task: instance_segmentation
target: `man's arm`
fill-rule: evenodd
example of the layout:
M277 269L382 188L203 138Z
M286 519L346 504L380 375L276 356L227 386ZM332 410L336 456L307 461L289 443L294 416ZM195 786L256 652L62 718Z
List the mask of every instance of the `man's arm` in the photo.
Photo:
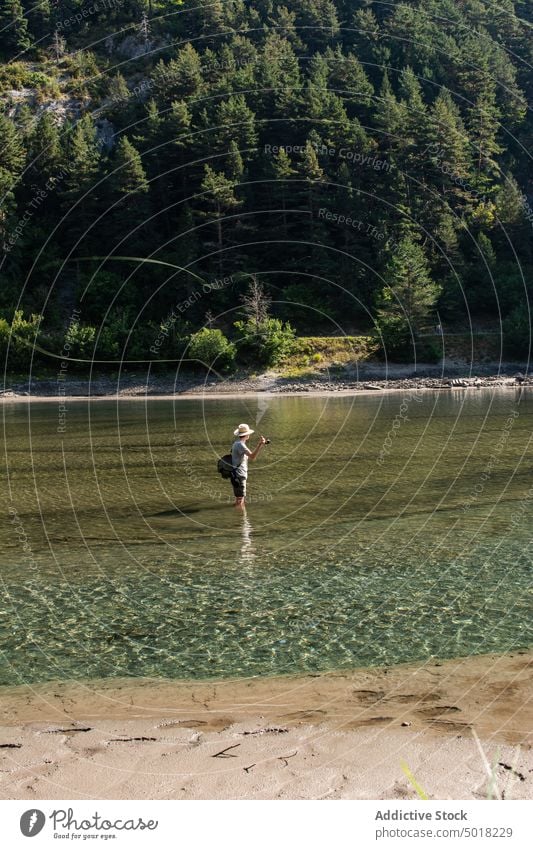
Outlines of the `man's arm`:
M263 445L266 444L266 438L262 435L259 442L256 447L254 451L249 454L249 459L251 460L255 460L259 453Z

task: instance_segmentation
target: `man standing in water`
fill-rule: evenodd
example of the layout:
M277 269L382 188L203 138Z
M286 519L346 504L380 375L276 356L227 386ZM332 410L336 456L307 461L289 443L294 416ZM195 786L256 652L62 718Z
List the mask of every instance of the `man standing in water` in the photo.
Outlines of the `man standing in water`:
M251 451L246 444L249 438L254 432L247 424L243 423L234 431L234 435L238 439L232 444L231 454L232 458L233 472L231 480L235 496L235 507L239 508L243 508L246 494L246 490L248 470L248 458L255 460L259 453L263 445L268 442L262 435L254 451Z

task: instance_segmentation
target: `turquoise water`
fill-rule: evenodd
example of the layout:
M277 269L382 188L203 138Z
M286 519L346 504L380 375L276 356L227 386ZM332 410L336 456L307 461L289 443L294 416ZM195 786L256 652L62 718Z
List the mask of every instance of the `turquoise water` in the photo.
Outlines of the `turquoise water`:
M396 394L347 397L307 397L70 403L63 423L55 403L12 404L4 406L5 482L1 539L0 684L118 676L196 678L292 673L502 651L531 645L531 580L533 477L531 473L532 391L430 392L416 398ZM250 501L244 515L231 508L231 487L215 473L216 457L228 450L235 425L246 420L273 440L250 470Z

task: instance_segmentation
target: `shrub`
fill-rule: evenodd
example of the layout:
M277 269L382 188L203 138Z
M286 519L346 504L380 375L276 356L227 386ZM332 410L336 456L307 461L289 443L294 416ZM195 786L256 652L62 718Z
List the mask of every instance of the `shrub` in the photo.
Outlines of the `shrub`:
M55 77L41 71L32 70L25 64L21 62L14 62L10 64L5 63L0 66L0 94L10 90L35 89L38 97L42 99L46 96L53 97L58 97L60 94L60 89Z
M235 362L235 347L219 329L204 328L192 336L186 353L188 359L197 360L202 367L216 371L228 371L234 368Z
M71 358L85 359L89 359L94 356L94 344L96 336L96 328L91 325L82 325L76 321L70 323L64 341L64 347Z
M126 359L125 347L128 343L128 337L130 333L131 324L130 315L130 310L126 307L121 309L115 309L107 314L104 325L100 326L97 345L97 359L120 360ZM105 367L110 368L112 363L107 363Z
M176 323L161 325L149 320L134 323L131 317L131 310L125 307L121 310L116 309L107 315L105 322L100 328L96 340L96 352L92 354L96 359L120 362L123 366L128 367L128 361L155 361L159 359L177 359L183 351L185 334L176 332ZM110 368L113 364L109 362L100 364L102 368ZM180 323L178 330L182 329Z
M5 318L0 318L0 355L4 366L9 370L29 368L32 360L32 355L39 336L39 329L42 316L33 313L29 320L24 319L23 310L17 310L14 314L11 324ZM39 352L35 353L39 358Z
M276 365L281 360L290 353L294 345L295 334L289 323L284 323L278 319L268 318L258 323L252 320L236 322L234 326L237 330L238 358L244 364L253 364L267 367Z
M55 79L51 78L40 72L36 72L31 75L30 79L31 87L36 89L36 95L37 99L40 103L44 103L52 99L58 99L61 95L61 89L58 83Z
M6 365L6 358L10 333L10 326L8 322L4 318L0 318L0 353L2 361L2 365L5 369Z
M120 351L120 346L113 329L112 329L107 326L103 326L100 331L98 341L98 359L106 359L111 360L118 359Z
M13 62L9 64L3 63L0 66L0 91L3 92L8 89L22 89L25 85L27 81L27 72L23 63L17 62Z

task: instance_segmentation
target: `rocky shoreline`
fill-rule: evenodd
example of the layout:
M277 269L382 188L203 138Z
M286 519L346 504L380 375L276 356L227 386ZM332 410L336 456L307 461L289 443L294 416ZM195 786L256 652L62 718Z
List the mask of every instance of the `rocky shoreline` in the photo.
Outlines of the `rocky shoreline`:
M417 391L427 389L487 388L517 386L533 386L533 375L527 374L527 364L496 363L488 366L484 364L479 366L455 364L444 366L421 365L411 366L368 364L358 369L344 369L340 372L325 371L298 377L289 377L273 372L255 376L243 374L225 378L150 373L145 375L124 373L119 376L105 375L89 378L74 375L63 380L43 379L30 379L24 382L6 382L0 392L0 399L39 398L160 397L182 395L237 395L267 392L289 394L322 392L347 392L397 390Z

